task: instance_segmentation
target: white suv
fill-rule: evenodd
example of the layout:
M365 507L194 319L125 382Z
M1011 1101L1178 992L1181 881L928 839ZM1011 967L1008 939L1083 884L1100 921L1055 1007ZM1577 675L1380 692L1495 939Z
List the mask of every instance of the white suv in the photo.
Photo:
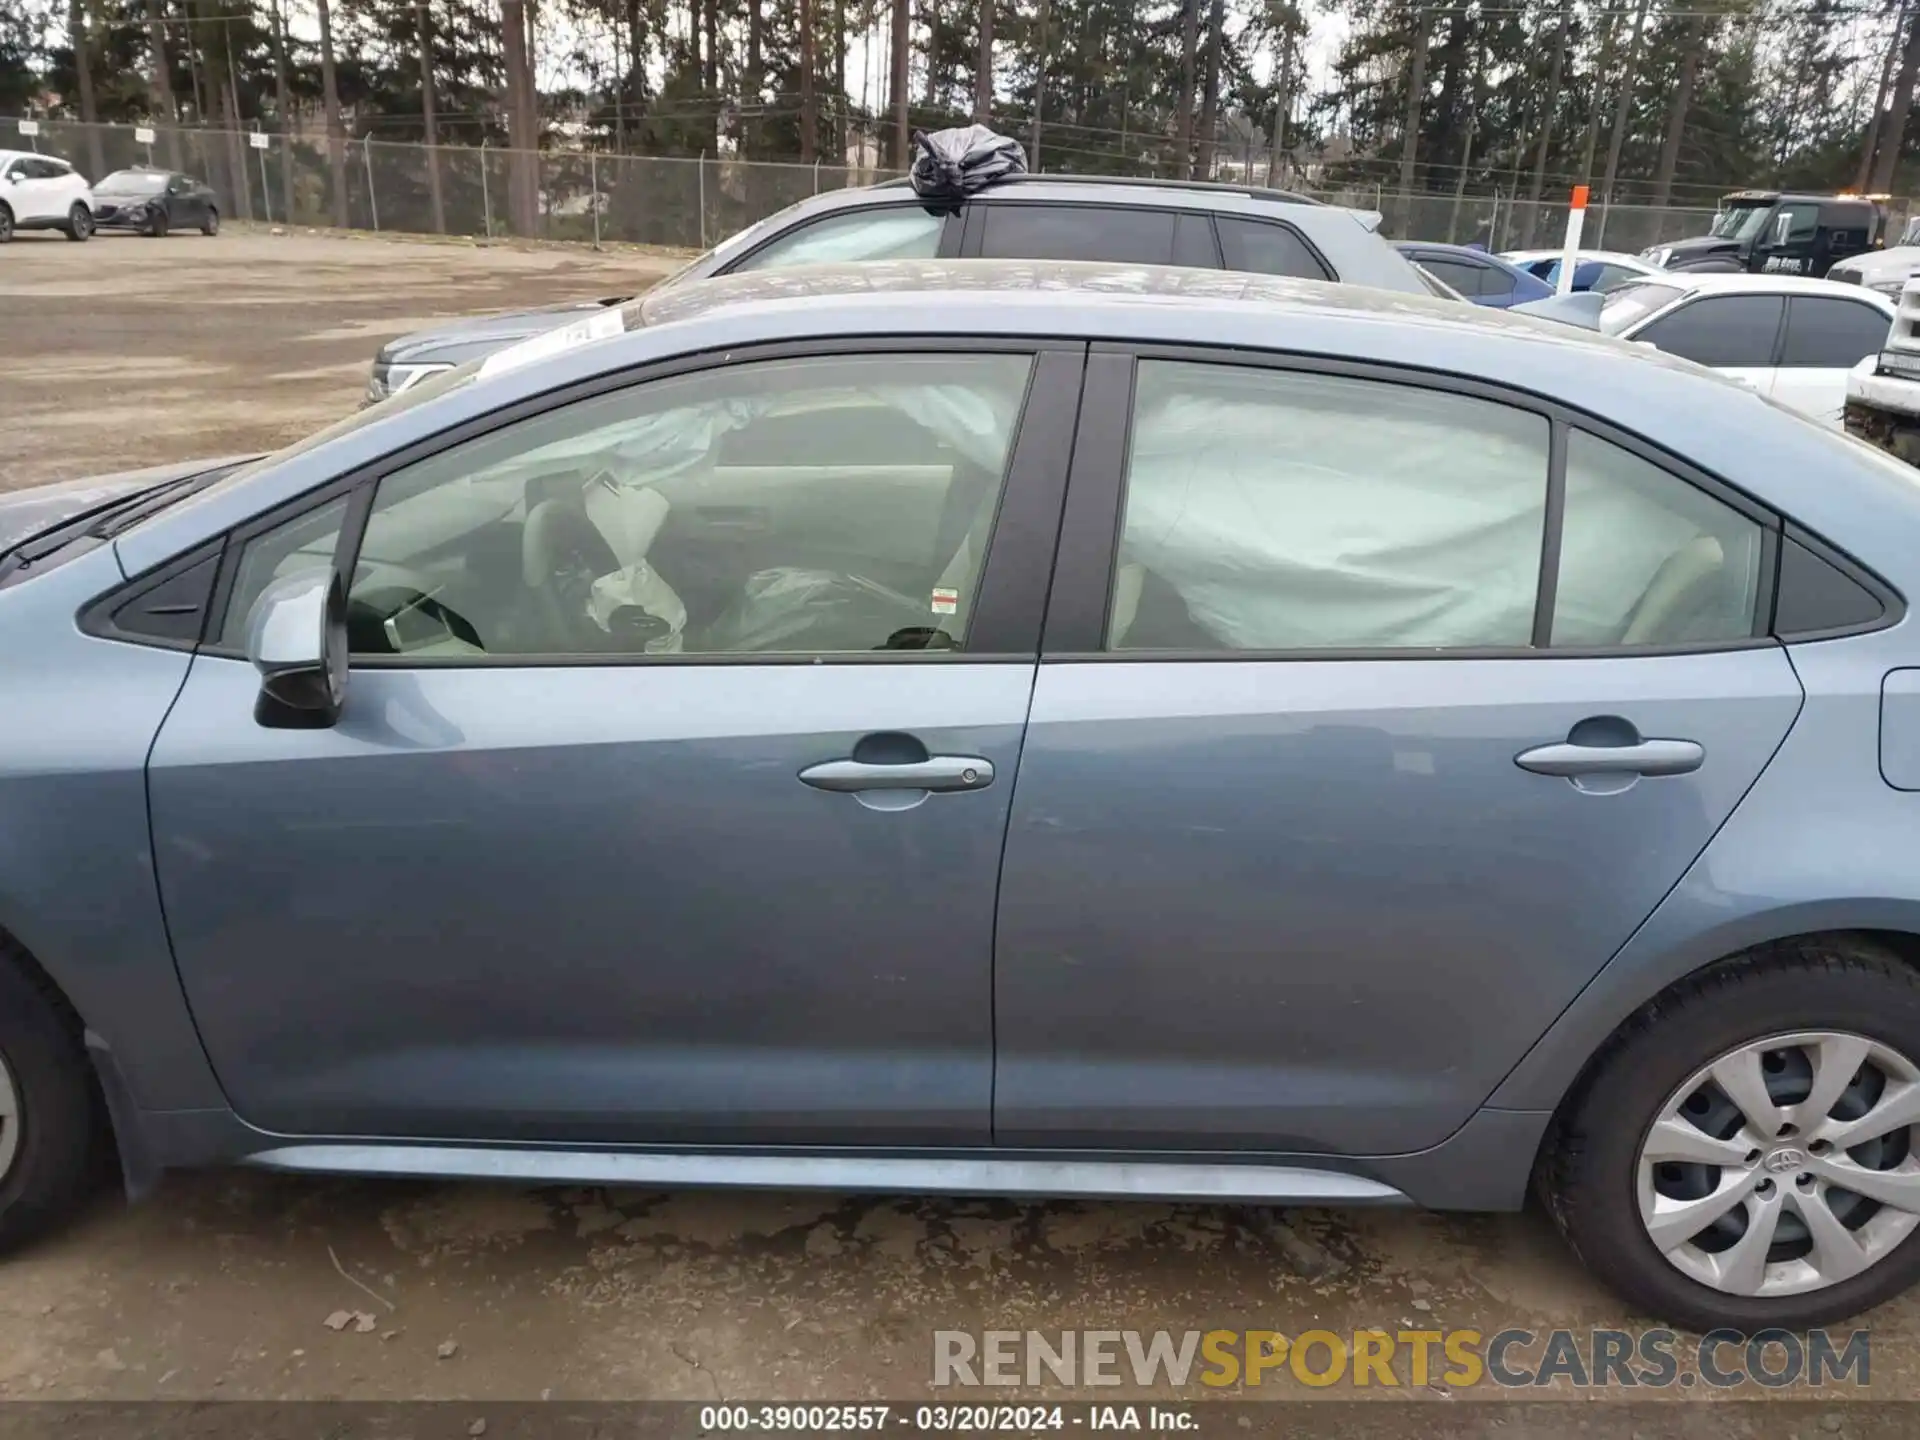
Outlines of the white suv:
M59 229L74 241L84 241L93 233L92 197L88 181L63 159L24 152L0 151L0 244L11 240L16 229Z

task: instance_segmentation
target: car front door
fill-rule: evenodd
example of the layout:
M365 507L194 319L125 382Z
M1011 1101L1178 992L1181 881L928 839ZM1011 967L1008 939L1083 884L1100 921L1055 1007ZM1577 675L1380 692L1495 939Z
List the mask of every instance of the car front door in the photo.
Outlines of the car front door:
M1706 294L1657 315L1626 336L1715 369L1764 395L1771 393L1784 314L1784 298L1777 294Z
M1797 295L1788 298L1784 341L1770 394L1778 401L1835 428L1842 427L1848 372L1861 360L1882 350L1888 338L1892 317L1871 304L1835 296Z
M1802 703L1794 671L1759 621L1773 522L1653 460L1632 441L1503 393L1388 371L1333 375L1194 352L1143 357L1091 356L1061 552L1008 840L996 950L996 1141L1039 1146L1392 1153L1433 1146L1459 1127L1686 870L1771 757Z
M737 354L552 407L270 516L228 542L224 621L199 655L149 762L156 861L180 973L215 1070L240 1116L275 1132L610 1142L971 1144L990 1134L992 912L1082 367L1079 352L874 345L845 353ZM255 675L241 655L251 599L279 578L334 562L354 554L349 623L354 655L343 716L329 729L276 729L254 721Z

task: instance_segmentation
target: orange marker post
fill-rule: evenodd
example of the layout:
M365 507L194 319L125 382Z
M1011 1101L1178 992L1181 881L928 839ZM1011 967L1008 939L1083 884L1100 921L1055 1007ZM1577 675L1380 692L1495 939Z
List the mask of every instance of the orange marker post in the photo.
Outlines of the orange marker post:
M1556 293L1564 295L1572 292L1575 271L1589 193L1588 185L1573 186L1562 259L1557 276Z

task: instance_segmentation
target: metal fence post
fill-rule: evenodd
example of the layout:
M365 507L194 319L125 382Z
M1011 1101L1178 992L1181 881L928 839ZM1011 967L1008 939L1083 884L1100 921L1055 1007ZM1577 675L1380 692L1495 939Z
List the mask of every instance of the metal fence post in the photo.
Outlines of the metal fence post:
M254 147L257 149L262 185L262 206L267 223L272 224L271 189L268 176L267 159L267 147L264 143ZM290 221L290 217L282 218Z
M488 142L483 138L480 147L480 165L483 202L483 216L486 236L489 240L492 234L490 200L488 176Z
M363 156L365 172L367 177L369 204L373 228L377 233L380 229L377 202L371 158L371 138L363 136Z
M589 148L590 184L590 207L593 225L593 243L596 250L601 249L600 197L597 181L597 152Z
M704 250L708 247L705 187L705 152L703 148L697 161L698 171L699 245Z
M819 180L820 166L820 162L817 157L813 165L813 193L817 196L820 192Z

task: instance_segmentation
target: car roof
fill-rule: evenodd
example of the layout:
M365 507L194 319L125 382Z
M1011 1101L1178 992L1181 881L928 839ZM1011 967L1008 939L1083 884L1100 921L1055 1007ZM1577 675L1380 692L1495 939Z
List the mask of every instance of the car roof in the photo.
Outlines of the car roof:
M1066 175L1046 173L1011 176L975 193L970 199L1029 201L1068 200L1079 203L1217 212L1269 213L1275 205L1353 216L1372 228L1377 222L1377 212L1331 205L1296 192L1204 181L1159 180L1151 177ZM906 181L897 179L870 186L825 192L793 207L794 212L816 213L915 198ZM946 201L923 201L931 209L952 208Z
M0 150L0 163L9 163L13 160L27 158L46 160L71 168L73 163L59 156L30 151L8 150Z
M1581 248L1575 251L1577 260L1582 262L1593 261L1624 264L1636 269L1649 270L1655 269L1649 263L1632 254L1598 249ZM1499 252L1502 257L1516 264L1525 264L1550 259L1559 260L1565 252L1559 248L1541 248Z
M1439 256L1456 257L1469 262L1478 261L1489 262L1500 268L1509 269L1517 268L1512 257L1466 245L1416 240L1403 240L1393 242L1396 248L1404 253L1410 251L1429 252Z
M1646 282L1701 293L1815 294L1858 299L1864 294L1873 296L1876 301L1883 298L1856 285L1804 276L1757 272L1722 273L1678 271L1660 271L1644 277Z

